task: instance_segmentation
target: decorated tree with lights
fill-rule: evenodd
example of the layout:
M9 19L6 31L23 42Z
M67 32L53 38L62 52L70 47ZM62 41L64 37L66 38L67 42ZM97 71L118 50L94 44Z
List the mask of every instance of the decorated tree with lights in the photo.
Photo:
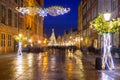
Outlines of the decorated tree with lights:
M102 34L103 38L103 45L104 43L103 47L104 47L102 59L102 69L105 69L106 66L109 70L111 70L115 68L114 65L113 59L111 54L111 50L110 50L112 45L112 41L110 40L112 40L111 33L114 33L119 31L120 25L120 19L114 19L110 21L106 21L103 17L102 14L99 14L98 17L97 17L90 23L90 27L94 30L99 34Z
M22 42L27 38L21 34L17 35L15 35L14 38L18 43L18 52L17 53L18 55L22 55Z
M50 43L49 41L48 45L53 45L57 44L54 32L54 29L52 29L52 34L50 38Z

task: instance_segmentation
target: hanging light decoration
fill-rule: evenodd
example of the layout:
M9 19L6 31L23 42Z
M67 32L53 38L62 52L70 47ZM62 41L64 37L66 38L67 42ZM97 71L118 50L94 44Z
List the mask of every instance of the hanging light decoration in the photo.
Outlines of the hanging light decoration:
M35 15L39 13L37 12L41 9L35 6L25 6L23 7L16 7L16 10L24 15L24 14Z
M40 14L38 15L43 17L47 16L49 13L49 15L54 16L62 15L69 12L70 10L70 8L64 8L60 6L54 6L47 8L41 8L34 6L25 6L23 7L16 7L16 10L22 14L24 15L27 14L31 15L35 15Z
M43 17L47 16L48 13L46 9L40 9L38 13L40 14L38 15Z
M51 6L53 7L49 7L47 10L47 13L48 11L49 15L54 16L62 15L69 12L70 10L70 8L64 8L60 6Z

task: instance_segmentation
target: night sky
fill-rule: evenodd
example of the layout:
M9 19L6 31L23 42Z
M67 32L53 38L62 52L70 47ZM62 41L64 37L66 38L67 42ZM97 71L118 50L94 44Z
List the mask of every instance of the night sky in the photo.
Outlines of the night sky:
M78 22L78 5L79 5L81 0L44 0L44 7L46 8L52 6L61 6L65 8L70 8L71 9L70 12L63 14L65 15L53 16L49 16L48 14L48 16L44 18L44 28L45 34L49 36L49 34L50 36L52 32L52 28L54 28L55 34L56 36L61 35L63 35L64 31L77 28Z

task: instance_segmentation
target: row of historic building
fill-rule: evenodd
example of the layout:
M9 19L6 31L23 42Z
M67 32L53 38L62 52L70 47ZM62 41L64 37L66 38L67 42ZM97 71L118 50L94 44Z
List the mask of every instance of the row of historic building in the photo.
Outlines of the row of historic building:
M35 5L41 7L43 6L43 0L0 0L0 53L4 53L13 52L16 50L17 43L13 37L14 35L18 35L20 33L23 35L27 36L27 40L32 39L30 40L34 41L36 44L37 40L41 40L43 37L43 22L42 18L37 15L33 16L34 15L23 15L19 13L16 9L16 7L27 6L33 6ZM27 44L27 41L26 42Z
M107 11L111 13L111 19L115 18L119 18L120 16L120 1L118 0L82 0L79 5L78 10L78 26L77 30L71 29L73 30L67 31L65 31L63 36L57 38L57 42L62 45L75 45L79 47L83 46L90 47L88 46L93 46L95 48L102 48L103 46L103 40L102 35L98 35L95 31L90 28L90 22L96 18L100 13L103 14ZM120 47L120 33L118 32L113 34L112 35L112 42L113 46Z
M96 48L101 48L102 46L102 36L97 34L96 32L91 29L90 29L89 25L90 27L90 21L91 21L97 17L99 13L103 14L107 11L111 13L111 19L120 17L120 0L82 0L79 6L78 11L78 30L80 34L80 38L81 37L84 39L88 39L85 41L88 41L87 44L82 43L84 44L82 45L92 45ZM113 35L113 39L112 41L114 46L119 47L120 43L120 36L119 32L114 34Z

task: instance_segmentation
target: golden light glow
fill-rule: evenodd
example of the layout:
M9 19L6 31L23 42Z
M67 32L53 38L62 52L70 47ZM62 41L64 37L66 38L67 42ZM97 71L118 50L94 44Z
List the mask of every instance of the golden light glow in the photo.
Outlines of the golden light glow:
M111 14L112 13L107 12L105 14L104 12L104 16L103 14L105 20L108 21L110 20Z
M46 40L45 39L43 43L46 44Z
M22 34L19 34L19 37L22 37Z
M34 6L35 4L35 0L26 0L26 5L30 6Z
M32 66L33 62L33 54L28 54L27 59L29 67L30 66Z
M47 44L47 39L46 38L43 40L43 44Z
M72 39L72 36L70 36L70 39Z
M81 37L80 39L82 42L83 38L83 37Z
M31 43L33 41L30 39L27 41Z
M46 72L48 68L48 55L46 51L44 54L43 52L42 59L42 65L41 65L43 69L42 70L42 71L44 74L43 73L44 77L48 78L46 77L48 76Z
M69 62L68 65L67 69L68 67L68 74L67 72L68 76L68 79L70 79L72 75L73 65L73 63L71 62Z
M38 43L39 44L42 42L39 40Z
M21 75L24 73L25 69L23 65L24 61L23 63L23 56L17 56L16 67L16 71L15 76L18 77L18 74Z

